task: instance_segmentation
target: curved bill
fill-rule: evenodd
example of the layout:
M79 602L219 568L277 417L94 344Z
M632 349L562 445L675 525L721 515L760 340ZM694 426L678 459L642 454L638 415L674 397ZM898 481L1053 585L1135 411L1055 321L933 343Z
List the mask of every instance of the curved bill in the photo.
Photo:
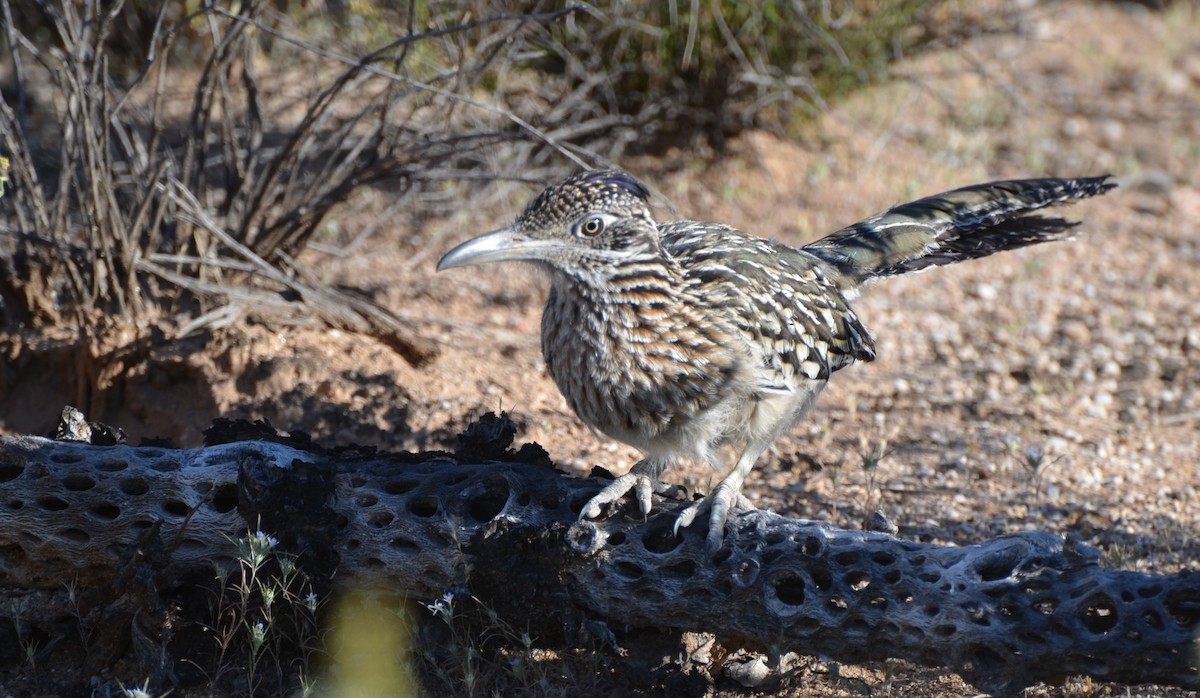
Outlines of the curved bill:
M437 263L436 270L440 272L446 269L493 262L510 261L536 261L544 259L546 251L560 246L558 242L533 238L510 227L490 232L462 243L445 254Z

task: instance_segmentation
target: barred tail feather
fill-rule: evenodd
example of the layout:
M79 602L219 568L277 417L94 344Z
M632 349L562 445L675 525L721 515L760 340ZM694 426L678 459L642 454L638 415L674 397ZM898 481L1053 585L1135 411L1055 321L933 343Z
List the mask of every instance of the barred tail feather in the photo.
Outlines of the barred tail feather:
M1050 178L1002 181L976 185L929 197L896 207L807 245L803 249L837 266L847 286L854 286L873 278L894 275L986 256L1002 251L1069 237L1077 223L1058 217L1028 214L1044 207L1102 194L1117 186L1106 176L1068 179Z

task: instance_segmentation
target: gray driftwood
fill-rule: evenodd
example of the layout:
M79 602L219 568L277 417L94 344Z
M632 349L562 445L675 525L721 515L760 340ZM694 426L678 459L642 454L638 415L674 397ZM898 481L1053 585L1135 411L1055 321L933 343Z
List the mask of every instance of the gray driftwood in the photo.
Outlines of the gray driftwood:
M260 527L301 554L300 563L343 578L370 577L408 595L430 600L455 587L498 602L504 611L566 625L580 618L601 620L613 628L651 627L716 633L723 641L854 662L894 657L953 670L984 691L1005 693L1064 675L1086 675L1109 681L1200 687L1200 575L1193 571L1167 576L1101 569L1094 554L1046 533L1014 534L969 547L942 547L753 511L736 514L724 551L714 560L705 558L703 537L690 529L676 539L670 527L682 503L662 499L648 523L618 514L592 525L573 526L580 505L598 490L599 481L566 478L547 466L508 462L459 462L451 456L368 457L320 455L269 441L243 441L193 450L80 444L27 437L0 439L0 588L61 591L66 583L94 589L113 585L138 557L153 560L158 589L236 553L232 540Z

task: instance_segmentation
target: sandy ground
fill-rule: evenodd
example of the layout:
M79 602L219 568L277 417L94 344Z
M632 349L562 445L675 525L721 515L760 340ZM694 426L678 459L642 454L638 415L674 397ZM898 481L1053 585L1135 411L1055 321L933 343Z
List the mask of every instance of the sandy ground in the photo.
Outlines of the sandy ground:
M661 194L659 214L719 221L798 245L896 203L979 181L1030 176L1114 174L1122 188L1066 212L1083 222L1078 239L880 283L866 291L855 307L877 340L878 360L839 372L812 412L761 461L745 487L752 500L783 513L857 527L868 513L883 508L907 537L964 544L1027 528L1077 535L1118 568L1163 572L1196 567L1200 518L1200 233L1200 11L1184 1L1161 13L1115 3L1065 2L1048 4L998 3L978 35L898 65L895 80L838 103L801 137L787 140L758 131L739 137L711 167L682 152L622 163ZM105 416L138 438L164 435L191 446L216 415L268 418L281 429L304 428L322 443L364 443L392 449L438 448L481 412L507 409L524 429L518 439L541 443L564 470L580 474L597 465L620 471L637 459L636 451L593 434L574 417L545 372L537 330L547 282L514 265L433 275L434 262L452 244L510 221L536 190L511 184L495 205L416 230L399 221L373 237L362 255L321 261L329 279L369 290L442 346L438 359L418 370L372 339L339 332L248 326L165 350L131 376L119 410ZM822 674L783 695L935 695L968 695L970 687L937 671L892 664L841 669L852 681ZM40 431L69 396L47 391L4 420L5 431ZM1029 696L1185 695L1178 691L1124 688L1075 679L1062 686L1033 689ZM721 476L697 465L679 464L666 478L704 491ZM883 454L876 469L862 467L868 456Z

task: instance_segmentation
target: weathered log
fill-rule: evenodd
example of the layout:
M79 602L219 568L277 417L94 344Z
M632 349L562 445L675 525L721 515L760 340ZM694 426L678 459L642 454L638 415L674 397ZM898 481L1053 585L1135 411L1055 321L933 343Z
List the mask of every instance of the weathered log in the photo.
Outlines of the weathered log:
M953 670L983 690L1004 694L1062 675L1085 675L1108 681L1200 687L1200 573L1189 571L1167 576L1101 569L1094 552L1045 533L1015 534L967 547L942 547L786 518L762 510L736 513L724 548L715 559L706 558L701 531L672 534L672 523L683 502L661 499L650 521L618 514L594 523L574 525L580 507L600 486L599 481L566 478L549 466L514 462L464 462L445 454L390 456L319 453L268 441L242 441L192 450L79 444L32 437L0 438L0 588L61 589L66 578L81 586L104 587L130 562L131 551L154 548L165 567L157 585L186 577L185 571L236 557L235 538L259 528L279 537L309 569L382 581L401 593L429 600L456 586L499 602L505 612L545 618L589 617L616 627L651 627L715 633L724 640L854 662L894 657Z

